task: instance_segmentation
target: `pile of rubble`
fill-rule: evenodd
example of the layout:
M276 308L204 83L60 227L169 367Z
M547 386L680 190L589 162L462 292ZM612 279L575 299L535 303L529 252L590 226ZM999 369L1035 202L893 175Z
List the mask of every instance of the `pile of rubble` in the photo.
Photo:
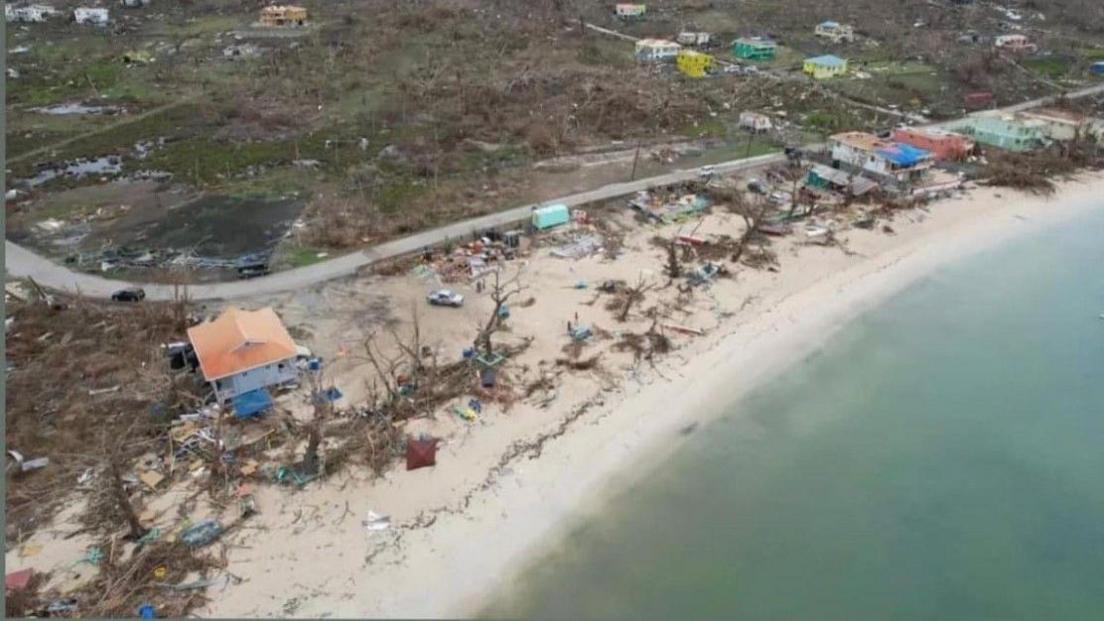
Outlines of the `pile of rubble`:
M493 230L482 232L474 241L446 248L445 252L437 253L427 248L423 253L423 261L412 268L411 273L420 278L433 278L442 283L474 282L498 269L505 262L515 260L528 246L528 239L524 238L519 230L502 233Z
M629 207L640 213L649 220L666 224L682 222L704 212L710 205L709 197L694 193L674 191L663 192L653 191L639 191L629 203Z

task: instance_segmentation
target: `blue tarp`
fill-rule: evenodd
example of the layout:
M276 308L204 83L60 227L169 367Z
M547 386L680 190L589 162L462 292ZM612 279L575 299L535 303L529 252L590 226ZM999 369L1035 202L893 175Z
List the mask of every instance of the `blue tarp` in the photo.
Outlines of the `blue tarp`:
M826 21L819 24L823 27L828 28L837 28L839 27L839 23L835 21Z
M879 148L875 150L877 154L900 166L912 166L929 157L930 157L930 152L924 149L919 148L903 143L894 143L892 147L884 148Z
M844 65L847 62L843 59L834 55L823 55L817 57L811 58L807 61L818 65L835 67Z
M180 536L180 540L186 545L190 547L202 547L212 542L219 537L223 530L222 525L215 520L207 519L183 531Z
M326 400L332 402L342 398L343 394L337 387L331 387L322 392L321 397Z
M1096 74L1104 74L1104 61L1099 61L1101 62L1096 62L1091 65L1091 71Z
M272 398L266 389L262 388L239 395L233 399L233 405L236 417L241 418L246 418L259 415L272 406L273 404Z

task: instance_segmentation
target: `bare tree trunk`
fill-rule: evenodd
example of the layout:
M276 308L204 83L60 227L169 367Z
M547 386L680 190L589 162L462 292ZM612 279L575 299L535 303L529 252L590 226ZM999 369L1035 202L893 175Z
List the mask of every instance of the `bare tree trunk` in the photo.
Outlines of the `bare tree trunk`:
M494 306L490 315L485 325L477 336L473 345L478 349L482 348L487 358L493 355L492 335L501 328L502 310L508 300L513 296L528 288L520 282L520 270L505 282L501 282L498 270L494 272L494 283L490 293Z
M133 540L138 540L148 532L142 526L135 510L126 492L119 462L119 457L113 455L109 460L109 472L111 480L112 492L118 510L122 515L127 524L129 531L127 537Z
M224 478L225 470L225 465L223 461L223 413L220 408L217 412L217 417L214 436L214 457L211 464L211 472L209 480L208 492L213 498L218 488L219 482Z
M667 250L667 261L666 270L669 277L673 280L678 278L682 275L681 266L676 245L675 240L671 240L668 245Z

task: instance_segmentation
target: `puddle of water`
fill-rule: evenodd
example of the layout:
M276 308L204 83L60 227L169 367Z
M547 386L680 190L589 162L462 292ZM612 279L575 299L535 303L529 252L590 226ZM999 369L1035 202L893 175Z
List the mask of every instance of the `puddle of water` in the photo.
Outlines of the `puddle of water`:
M74 115L97 114L117 114L121 109L116 106L91 106L78 103L67 103L44 107L31 108L30 111L44 114L55 115Z
M21 180L22 184L29 187L35 187L60 177L81 178L88 175L116 175L122 172L122 158L115 156L106 156L88 160L82 159L56 166L42 169L33 177Z

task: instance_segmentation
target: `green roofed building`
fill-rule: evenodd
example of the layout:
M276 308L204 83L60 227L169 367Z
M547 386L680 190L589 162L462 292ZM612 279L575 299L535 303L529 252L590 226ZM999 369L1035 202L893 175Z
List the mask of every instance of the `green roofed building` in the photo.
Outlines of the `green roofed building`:
M760 37L745 37L736 40L733 44L733 54L739 58L751 60L770 60L775 57L777 50L777 45L774 41Z

